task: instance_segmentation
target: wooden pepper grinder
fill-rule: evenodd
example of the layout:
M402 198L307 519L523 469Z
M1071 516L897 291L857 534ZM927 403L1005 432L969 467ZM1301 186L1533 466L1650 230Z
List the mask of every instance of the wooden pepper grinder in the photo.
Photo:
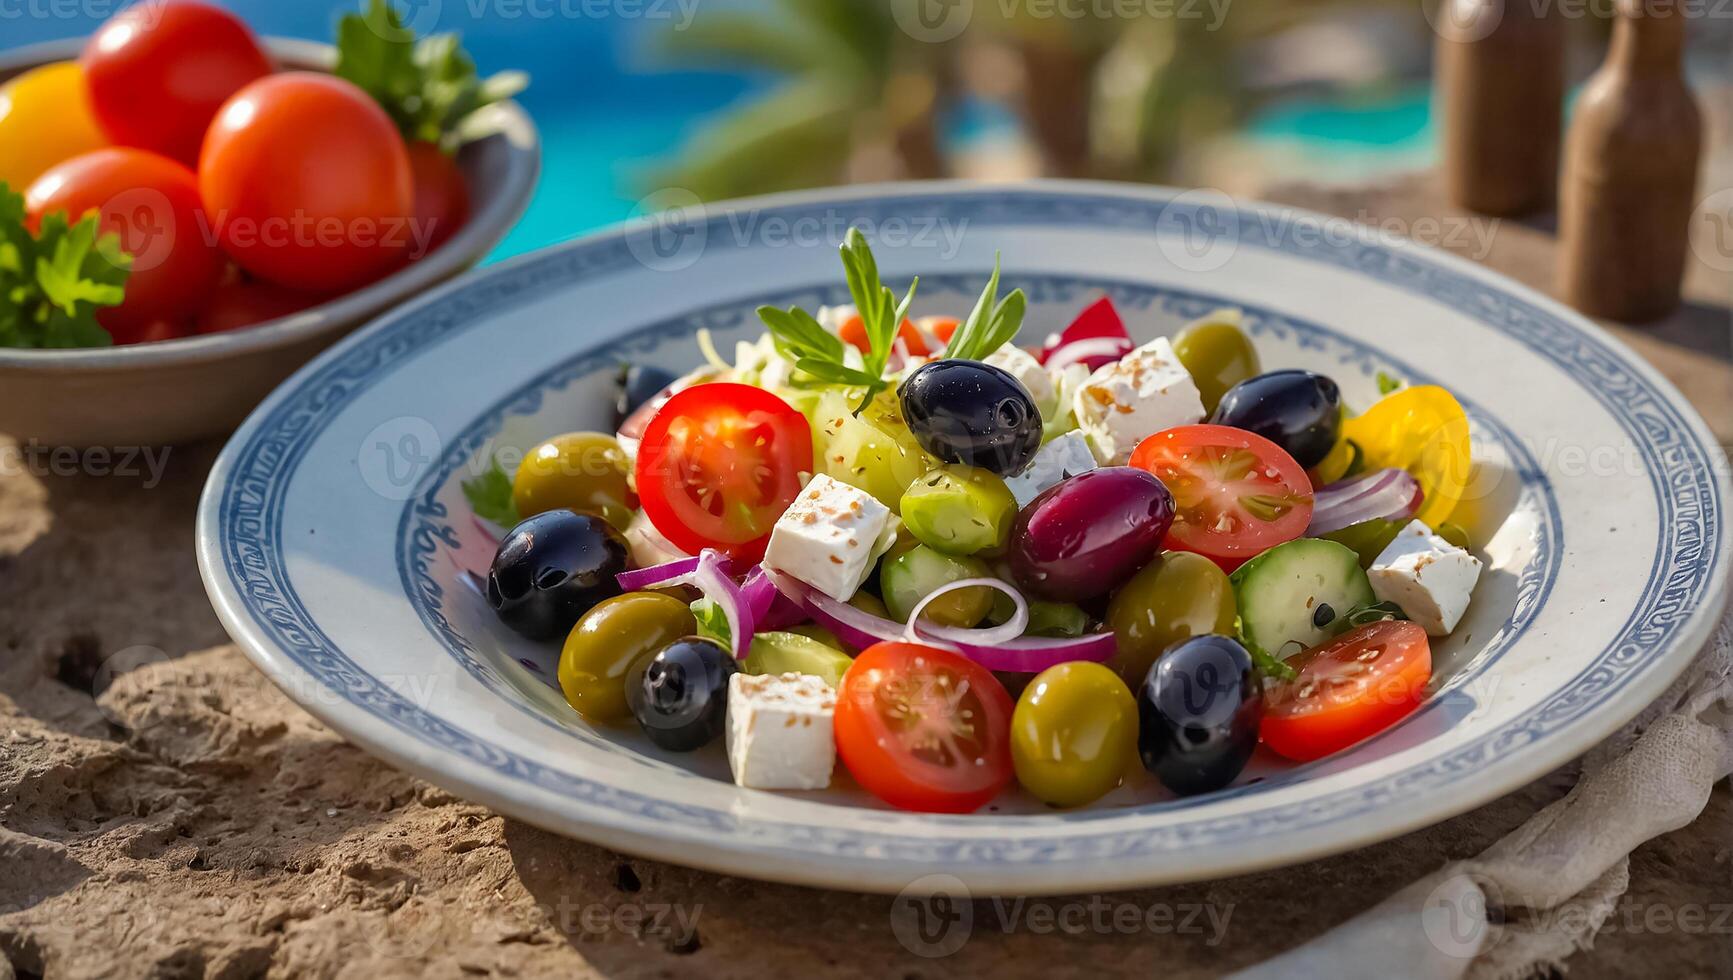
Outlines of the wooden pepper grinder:
M1559 293L1566 302L1589 315L1630 322L1643 322L1665 316L1679 305L1688 245L1689 220L1693 213L1702 138L1701 114L1682 72L1686 19L1676 0L1618 0L1617 19L1608 58L1584 86L1567 138L1561 196Z
M1550 4L1496 0L1443 0L1434 24L1438 38L1435 52L1444 175L1449 200L1466 209L1498 216L1515 216L1550 209L1555 203L1565 84L1566 31L1562 19L1548 15Z

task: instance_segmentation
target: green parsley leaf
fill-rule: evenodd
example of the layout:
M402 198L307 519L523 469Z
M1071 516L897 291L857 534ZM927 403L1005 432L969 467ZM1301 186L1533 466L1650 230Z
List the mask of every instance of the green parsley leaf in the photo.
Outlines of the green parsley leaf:
M1404 387L1405 383L1400 379L1381 370L1376 373L1376 379L1379 391L1381 395L1389 394Z
M359 86L381 104L407 140L434 143L451 152L468 139L481 134L472 131L476 113L484 107L510 98L528 86L528 76L521 72L503 72L482 80L455 33L438 34L418 41L390 0L371 0L363 12L344 15L338 23L335 74Z
M717 603L712 600L702 598L691 602L690 608L697 624L697 634L713 639L727 647L732 647L731 630L725 614Z
M477 516L507 528L514 526L521 521L513 499L512 478L506 474L497 459L490 459L489 468L475 478L461 482L461 489Z
M72 224L63 211L45 215L34 235L27 227L23 198L0 181L0 347L61 348L108 346L113 340L95 319L96 310L122 303L133 259L121 249L118 235L100 232L100 219L93 213Z

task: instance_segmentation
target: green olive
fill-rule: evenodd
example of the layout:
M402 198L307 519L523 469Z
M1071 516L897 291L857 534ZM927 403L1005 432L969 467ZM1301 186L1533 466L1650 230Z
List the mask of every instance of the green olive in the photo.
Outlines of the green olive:
M1435 530L1437 535L1456 547L1466 550L1471 550L1471 541L1467 530L1460 525L1450 521L1445 521L1440 523Z
M1172 341L1175 353L1192 378L1200 393L1206 414L1213 413L1221 398L1229 388L1261 373L1260 359L1249 337L1235 323L1217 319L1207 319L1183 329Z
M966 555L1002 547L1008 540L1017 511L1016 499L999 476L985 469L958 465L934 468L910 485L901 498L900 513L910 533L922 543L947 554Z
M599 432L574 432L555 437L533 448L525 457L513 478L513 501L521 519L555 509L565 508L597 514L623 532L632 517L631 493L626 479L631 465L615 438Z
M1108 667L1093 662L1077 661L1055 665L1035 676L1019 697L1011 719L1011 754L1019 784L1046 803L1062 807L1080 806L1096 800L1118 786L1136 752L1138 721L1136 704L1125 682Z
M1172 644L1192 636L1209 634L1234 635L1238 607L1229 577L1212 560L1191 552L1164 552L1119 589L1110 600L1106 620L1117 640L1117 653L1110 663L1128 685L1139 686L1157 658Z
M558 680L568 702L584 717L593 721L611 721L630 717L624 690L630 674L665 646L696 631L696 621L685 603L661 593L635 592L617 596L596 605L577 622L564 643L558 667Z
M1377 556L1390 544L1405 525L1404 523L1382 519L1373 519L1320 535L1325 539L1337 542L1355 551L1363 568L1370 566Z
M906 621L921 600L944 585L964 579L991 577L988 567L978 559L948 555L921 544L884 567L881 573L881 589L890 619ZM991 610L996 590L983 586L959 589L945 594L928 605L923 612L923 619L939 625L969 628L978 625Z
M791 672L820 677L834 688L839 686L843 675L854 661L842 651L810 637L794 632L767 631L755 634L742 667L746 674L779 674Z

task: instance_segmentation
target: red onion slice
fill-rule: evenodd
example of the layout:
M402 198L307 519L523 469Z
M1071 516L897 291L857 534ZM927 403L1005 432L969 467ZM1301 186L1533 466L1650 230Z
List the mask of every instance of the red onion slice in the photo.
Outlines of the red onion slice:
M1094 338L1115 338L1130 343L1130 335L1110 298L1103 296L1080 312L1076 317L1061 333L1048 336L1040 356L1042 363L1046 364L1056 350L1077 341Z
M1028 607L1025 598L1000 579L982 577L958 580L944 585L925 596L910 613L905 634L912 640L920 640L927 636L936 636L948 642L972 643L985 646L1001 644L1021 637L1028 624ZM1013 616L1003 624L986 628L968 628L948 627L920 622L920 615L930 603L948 593L971 587L987 587L1006 594L1015 606Z
M994 633L1002 627L972 630L922 624L915 628L915 642L951 649L992 670L1034 673L1060 663L1081 660L1104 662L1114 655L1117 646L1112 632L1072 638L1021 637L992 644L979 643L981 633ZM807 610L814 620L834 633L843 643L860 650L882 641L911 641L911 626L878 617L838 601L786 575L770 571L769 576L779 591ZM976 585L990 580L970 580Z
M778 590L762 566L754 566L747 574L740 587L759 631L777 630L803 622L807 619L804 610Z
M726 560L716 551L706 548L699 557L697 567L692 577L692 583L722 611L729 627L732 647L735 659L745 659L756 629L755 616L741 589L728 573Z
M1074 363L1083 363L1092 371L1104 365L1118 360L1133 350L1134 346L1130 340L1110 337L1096 337L1083 339L1067 343L1053 350L1048 356L1045 365L1050 371L1060 371Z
M700 567L704 555L675 560L641 569L635 569L620 573L616 576L617 582L624 591L632 591L661 586L695 584L693 577ZM727 575L733 576L737 570L733 562L717 553L713 553Z
M1389 467L1333 483L1315 491L1313 515L1306 534L1316 536L1374 519L1404 521L1417 513L1425 497L1417 480L1405 471Z

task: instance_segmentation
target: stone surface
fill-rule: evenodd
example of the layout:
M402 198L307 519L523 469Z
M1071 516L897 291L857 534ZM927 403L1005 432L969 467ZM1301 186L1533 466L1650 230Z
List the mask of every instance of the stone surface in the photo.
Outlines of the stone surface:
M1081 898L971 902L969 940L945 958L918 957L898 937L915 935L888 898L757 883L610 852L503 819L398 772L347 745L280 694L228 643L203 594L192 555L192 512L214 446L175 449L160 483L148 477L31 474L14 453L0 470L0 947L0 977L192 976L257 977L804 975L821 971L844 976L1209 976L1250 963L1319 933L1448 860L1474 855L1569 786L1563 772L1466 815L1374 847L1303 866L1216 882ZM1722 783L1695 824L1638 849L1629 894L1592 949L1570 960L1572 977L1725 976L1733 959L1733 797ZM1733 437L1727 310L1702 303L1653 331L1624 333L1707 409L1724 440ZM1288 193L1297 204L1411 217L1444 214L1421 184L1345 197ZM1506 223L1493 237L1492 263L1544 286L1550 239L1544 231Z

